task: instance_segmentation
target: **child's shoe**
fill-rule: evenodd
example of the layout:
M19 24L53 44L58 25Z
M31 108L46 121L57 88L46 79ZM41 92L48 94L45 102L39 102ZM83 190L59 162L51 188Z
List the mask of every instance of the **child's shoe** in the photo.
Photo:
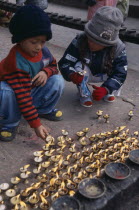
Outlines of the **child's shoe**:
M109 102L114 102L115 100L115 96L113 95L108 94L108 96L107 94L104 98L103 97L104 101Z
M93 103L92 104L92 100L90 96L86 97L81 97L80 95L80 104L85 107L91 107Z
M15 128L9 128L11 129L5 128L1 128L0 131L0 141L5 141L6 142L11 141L15 138L17 130L17 127L13 127Z
M62 115L63 115L62 111L60 111L56 109L53 110L53 111L47 114L39 114L40 119L41 118L44 118L51 121L58 121L62 120Z

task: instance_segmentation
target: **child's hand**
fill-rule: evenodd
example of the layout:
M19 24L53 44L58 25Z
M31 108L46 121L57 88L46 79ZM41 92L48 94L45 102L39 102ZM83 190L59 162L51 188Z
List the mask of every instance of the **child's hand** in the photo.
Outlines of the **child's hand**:
M75 72L76 73L71 73L70 76L70 80L75 84L80 84L82 81L84 77L84 75L80 75L79 73Z
M98 87L94 85L92 87L95 89L92 94L94 100L99 101L106 95L107 95L108 92L106 88L104 87Z
M46 140L44 139L48 136L46 135L49 135L50 129L51 128L47 127L46 128L42 125L36 128L34 128L36 135L44 140Z
M43 87L45 85L48 78L46 73L44 71L40 71L32 80L33 85L36 86L42 86Z

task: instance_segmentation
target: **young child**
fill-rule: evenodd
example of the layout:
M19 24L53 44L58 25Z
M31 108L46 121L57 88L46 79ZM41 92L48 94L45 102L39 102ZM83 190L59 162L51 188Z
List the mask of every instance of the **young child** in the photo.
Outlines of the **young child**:
M91 20L98 8L102 7L103 6L116 6L117 2L117 0L87 0L86 3L88 5L88 9L87 20Z
M65 80L70 81L77 85L79 91L80 99L80 103L85 107L92 107L92 99L98 101L102 99L112 103L115 99L114 95L118 94L126 78L127 70L127 58L125 48L125 46L119 38L119 30L123 21L123 16L120 10L114 7L105 6L98 9L94 16L85 26L84 32L80 34L74 39L66 50L63 56L59 62L59 68ZM101 87L93 85L94 90L92 94L87 85L96 82L100 82L102 83Z
M54 108L62 94L64 83L62 76L58 74L56 61L44 43L52 38L51 26L50 21L46 13L38 7L31 5L27 6L24 6L19 9L12 18L9 27L12 37L12 43L17 43L12 48L6 58L1 61L0 66L0 136L0 140L9 141L15 137L16 129L20 121L21 115L22 114L29 124L31 128L34 128L37 136L43 139L48 135L49 128L42 125L39 117L42 117L46 119L56 121L61 120L62 114L63 113Z

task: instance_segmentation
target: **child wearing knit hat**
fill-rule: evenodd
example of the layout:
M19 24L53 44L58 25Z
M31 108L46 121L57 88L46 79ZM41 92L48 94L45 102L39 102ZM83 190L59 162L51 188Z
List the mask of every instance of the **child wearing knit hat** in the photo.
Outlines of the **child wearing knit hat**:
M127 58L124 44L119 38L119 32L121 25L123 21L123 16L120 10L114 7L105 6L98 9L95 14L93 18L87 23L86 23L84 32L78 35L73 40L66 50L63 56L59 62L59 68L65 80L70 81L76 84L79 92L80 100L81 105L85 107L91 107L93 103L93 100L99 101L103 99L108 102L112 102L115 100L115 96L119 94L122 86L126 78L127 72ZM94 88L93 93L88 87L89 83ZM94 85L94 83L102 83L101 86Z
M16 13L15 13L10 22L9 29L12 35L12 43L15 44L10 51L7 57L1 61L0 66L0 140L5 141L11 141L15 136L17 127L20 121L21 115L27 120L31 128L34 128L37 136L43 139L48 135L50 129L41 125L40 116L48 120L57 121L62 120L62 112L54 108L55 107L63 91L64 83L62 76L58 74L57 64L55 59L44 43L52 38L51 24L47 14L41 8L31 5L21 7Z

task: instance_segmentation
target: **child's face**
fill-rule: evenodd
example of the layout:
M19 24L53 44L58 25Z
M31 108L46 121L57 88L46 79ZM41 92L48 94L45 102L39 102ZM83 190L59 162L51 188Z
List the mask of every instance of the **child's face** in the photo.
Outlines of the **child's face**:
M96 43L89 39L88 40L89 49L92 51L99 51L105 48L106 46L101 45Z
M30 38L24 40L19 43L21 47L22 50L27 54L32 57L33 57L37 56L41 49L43 48L46 41L46 36L44 35L40 35L42 36L37 36Z

